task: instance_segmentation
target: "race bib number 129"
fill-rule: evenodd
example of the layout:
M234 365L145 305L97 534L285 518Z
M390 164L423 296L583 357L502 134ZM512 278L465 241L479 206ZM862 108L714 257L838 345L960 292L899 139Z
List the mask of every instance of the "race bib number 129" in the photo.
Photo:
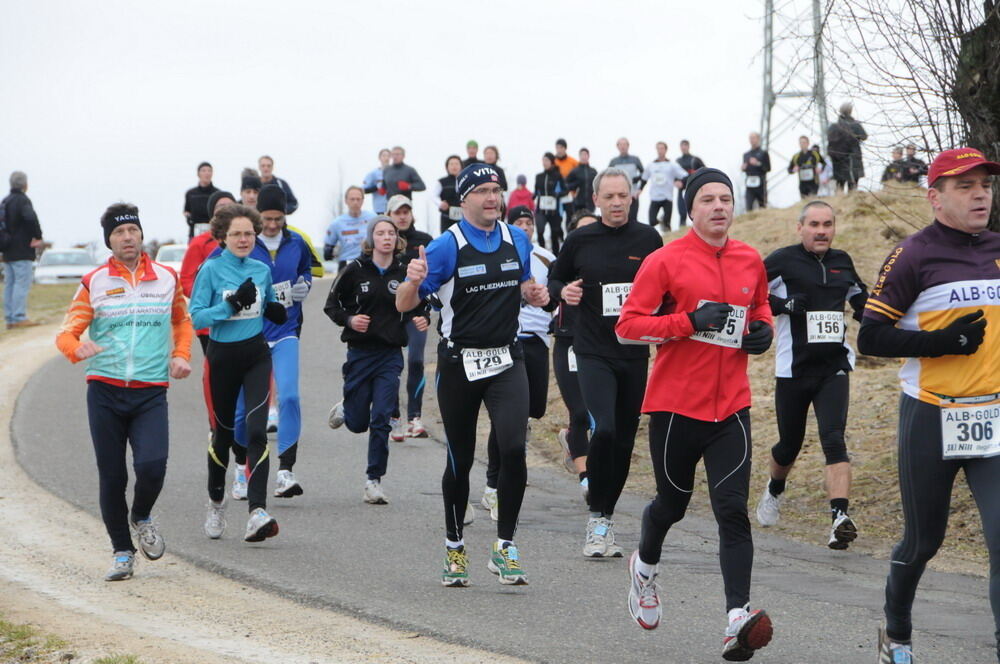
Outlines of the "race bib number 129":
M462 349L463 364L467 379L471 382L502 373L513 366L513 361L511 357L509 345L500 348L480 349Z

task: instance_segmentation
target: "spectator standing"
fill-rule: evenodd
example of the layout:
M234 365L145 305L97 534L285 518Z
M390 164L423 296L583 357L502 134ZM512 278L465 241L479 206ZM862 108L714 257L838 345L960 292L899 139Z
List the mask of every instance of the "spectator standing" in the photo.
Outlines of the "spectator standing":
M285 206L285 215L293 214L298 208L298 202L286 180L273 175L274 160L268 155L264 155L259 158L258 163L260 178L262 185L275 184L281 188L285 195L286 201Z
M378 157L380 165L368 173L365 177L363 183L363 191L367 194L372 194L372 206L376 214L384 214L386 209L387 199L384 183L384 169L389 165L391 152L386 148L379 150Z
M752 131L749 137L751 149L743 154L741 169L746 175L745 183L746 211L752 211L755 201L759 208L767 208L767 191L766 174L771 170L771 166L768 152L761 147L761 134Z
M859 181L864 175L861 147L861 142L867 139L867 134L861 124L853 118L853 103L845 102L840 107L838 120L828 128L828 152L833 165L833 176L836 183L836 191L855 191Z
M42 245L42 234L38 218L27 195L28 183L26 173L14 170L9 179L11 190L9 194L0 204L3 209L3 219L10 236L9 245L3 249L4 273L4 313L7 329L36 326L40 323L27 319L27 300L33 278L33 267L36 254L36 248Z
M890 181L901 182L903 177L903 172L906 164L903 158L903 150L898 147L892 149L892 161L885 167L880 181L883 183Z
M573 207L574 211L583 209L593 212L594 208L593 197L593 182L598 173L589 163L590 153L588 148L584 147L579 150L579 161L577 166L572 169L566 179L567 186L573 197ZM514 207L513 202L510 207Z
M184 215L188 226L188 237L189 241L197 234L207 230L207 225L211 217L207 207L208 198L218 190L212 183L213 173L213 166L208 162L202 162L197 167L198 185L185 193Z
M906 157L904 161L904 168L902 172L902 181L905 182L919 183L922 177L927 175L928 171L927 163L916 156L916 146L912 143L906 146Z
M706 167L702 159L690 153L690 142L686 139L680 141L679 145L682 155L677 159L677 163L686 171L689 176L701 168ZM677 208L681 226L687 225L687 212L684 195L684 191L685 187L682 187L677 197ZM686 187L687 177L684 181Z
M426 186L415 169L404 163L405 151L402 147L396 146L391 149L391 163L383 170L385 194L389 198L401 194L412 200L412 193L425 190Z
M630 143L627 138L622 137L615 143L620 154L610 160L609 167L622 169L632 181L632 202L629 211L629 221L637 221L638 215L638 200L641 189L640 185L643 166L639 158L629 154Z
M800 151L792 156L788 169L789 174L797 174L801 199L805 199L817 195L819 188L819 180L825 161L815 147L810 147L808 137L800 136Z

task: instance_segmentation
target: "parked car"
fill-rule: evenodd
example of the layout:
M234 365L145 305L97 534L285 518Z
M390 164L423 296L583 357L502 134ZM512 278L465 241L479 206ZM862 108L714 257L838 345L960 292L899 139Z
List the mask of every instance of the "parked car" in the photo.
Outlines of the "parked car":
M172 268L179 274L185 253L187 249L187 244L167 244L159 247L155 257L155 261Z
M86 249L72 248L53 248L45 251L35 265L34 282L40 284L73 283L79 282L84 276L98 267L97 263L90 252Z

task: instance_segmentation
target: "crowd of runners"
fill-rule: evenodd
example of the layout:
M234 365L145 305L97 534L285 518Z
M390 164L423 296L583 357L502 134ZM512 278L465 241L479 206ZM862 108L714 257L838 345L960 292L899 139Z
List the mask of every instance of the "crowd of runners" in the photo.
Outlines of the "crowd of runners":
M428 189L399 146L379 153L380 165L344 194L348 211L329 225L324 255L340 264L323 308L346 344L342 394L326 415L329 426L369 435L363 500L378 505L390 500L382 486L392 441L429 435L421 420L428 330L437 323L435 383L444 444L442 585L467 587L472 558L462 532L472 519L470 484L481 405L489 416L487 487L480 501L497 525L485 563L503 585L528 585L527 560L515 540L527 478L525 455L531 420L545 415L551 365L569 416L558 436L567 470L577 475L583 500L578 527L582 556L620 558L628 569L628 614L644 630L660 624L659 563L671 526L682 519L693 493L696 465L703 461L716 522L726 611L722 655L728 661L745 661L772 639L772 620L750 600L754 548L750 518L752 436L747 358L775 348L777 437L754 514L761 527L778 524L789 475L802 448L810 405L818 421L830 520L823 539L831 549L846 550L860 530L850 511L851 462L845 442L850 378L856 355L846 339L846 308L859 323L859 352L907 359L900 372L899 475L906 530L892 553L878 662L911 664L911 608L921 573L944 539L954 476L963 469L980 510L990 557L990 596L1000 638L1000 483L1000 351L1000 235L986 230L997 165L970 147L941 152L926 171L934 222L901 242L888 256L870 291L847 253L834 247L837 211L826 201L809 199L801 208L795 241L767 256L728 235L739 191L724 172L704 165L684 143L675 163L657 143L657 159L645 169L622 138L608 168L596 171L585 147L573 158L560 138L529 192L523 175L509 191L497 148L469 142L465 155L445 159L446 175L430 186L441 216L437 238L415 229L412 194ZM304 303L323 267L307 235L287 225L298 204L288 183L274 175L272 158L262 157L257 170L244 171L239 197L214 187L209 163L198 166L199 185L185 196L191 242L179 275L145 255L139 211L131 204L112 204L100 218L111 259L82 280L56 343L71 362L87 361L87 406L100 479L100 506L114 553L108 581L131 578L137 549L150 561L165 554L164 538L151 512L163 485L167 456L167 384L191 374L191 344L196 335L204 350L203 386L208 425L206 537L223 537L230 501L247 502L246 542L278 536L279 524L266 508L269 497L291 499L305 490L294 474L303 417L299 395L299 349ZM657 493L642 513L639 547L628 556L615 536L614 513L627 479L641 414L649 415L649 446ZM687 232L664 245L657 214L669 223L675 198ZM745 161L748 180L767 161L754 134ZM648 186L654 201L647 224L637 221L638 195ZM126 445L132 447L135 488L130 507L126 498ZM278 468L271 490L269 431L275 433ZM806 139L797 169L818 169Z

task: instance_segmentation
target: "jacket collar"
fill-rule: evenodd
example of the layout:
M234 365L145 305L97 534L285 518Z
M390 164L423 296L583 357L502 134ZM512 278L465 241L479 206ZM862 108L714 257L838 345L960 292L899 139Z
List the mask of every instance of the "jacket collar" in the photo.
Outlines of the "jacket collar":
M136 281L154 281L158 279L155 271L152 267L151 260L147 254L143 251L134 274ZM108 258L108 272L109 276L120 277L132 282L132 274L125 265L113 256Z

